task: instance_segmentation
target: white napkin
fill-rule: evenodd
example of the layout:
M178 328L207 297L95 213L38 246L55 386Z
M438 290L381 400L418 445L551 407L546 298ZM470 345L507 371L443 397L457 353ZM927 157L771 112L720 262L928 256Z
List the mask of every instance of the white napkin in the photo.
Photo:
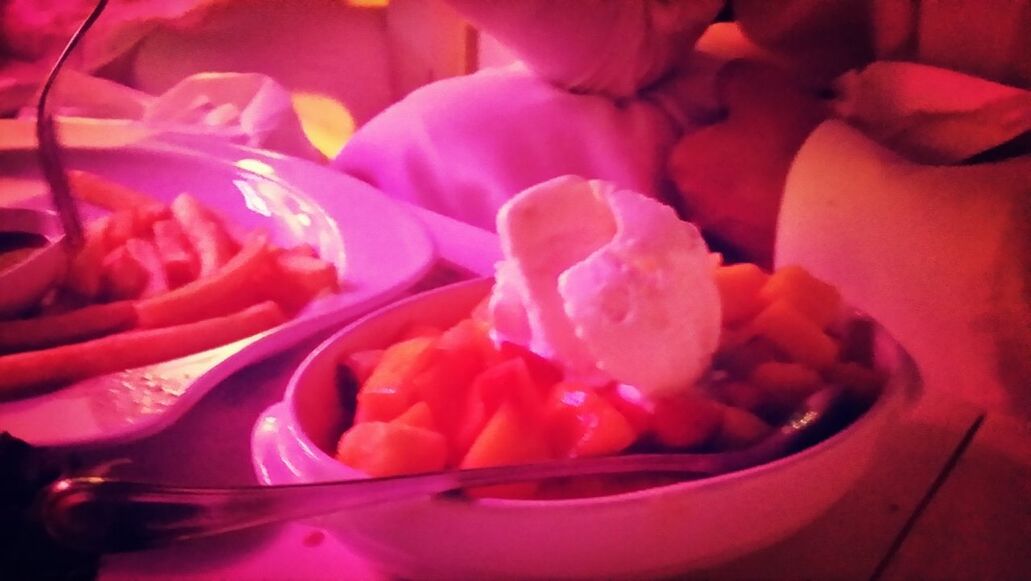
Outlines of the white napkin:
M186 78L161 95L154 96L118 83L71 70L62 73L58 88L52 96L58 120L67 122L101 120L130 122L143 128L142 134L165 134L198 139L220 139L243 145L270 149L285 154L323 162L323 157L306 138L293 106L290 92L270 77L254 73L200 73ZM35 113L33 106L24 106L20 117L32 117Z

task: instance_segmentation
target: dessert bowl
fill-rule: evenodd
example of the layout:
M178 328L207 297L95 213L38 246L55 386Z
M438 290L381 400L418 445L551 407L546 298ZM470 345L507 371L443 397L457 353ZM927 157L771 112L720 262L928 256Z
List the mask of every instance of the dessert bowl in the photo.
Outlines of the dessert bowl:
M450 496L428 497L357 508L312 520L388 573L417 578L526 577L648 577L673 574L729 560L779 541L813 521L851 488L875 455L881 429L896 417L909 395L919 388L919 377L908 355L881 328L874 326L874 363L888 378L876 402L854 422L816 445L766 464L728 474L605 496L559 500L470 499ZM365 317L326 340L300 366L289 383L283 400L267 409L257 421L252 436L252 459L259 481L267 485L301 483L367 477L333 458L338 436L349 421L346 410L354 407L336 387L337 366L343 354L387 345L411 324L445 326L459 321L491 291L492 279L479 279L443 287L414 296Z

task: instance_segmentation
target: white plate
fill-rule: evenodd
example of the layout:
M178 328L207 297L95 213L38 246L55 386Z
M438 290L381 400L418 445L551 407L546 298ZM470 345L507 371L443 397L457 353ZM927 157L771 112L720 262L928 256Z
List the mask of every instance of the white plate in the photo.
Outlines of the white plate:
M86 380L67 387L28 398L0 401L0 429L37 445L64 446L121 442L143 437L167 427L224 378L249 363L283 349L323 329L332 328L402 294L428 271L435 259L433 244L421 223L406 210L366 184L317 165L256 150L217 143L190 142L191 147L167 143L142 142L118 148L93 147L72 138L67 158L69 166L94 172L168 201L183 191L191 192L239 229L266 228L276 243L287 245L305 242L317 247L322 257L335 263L343 275L343 291L313 303L292 321L254 337L181 359ZM0 149L0 206L46 207L45 188L39 180L32 144L5 139Z

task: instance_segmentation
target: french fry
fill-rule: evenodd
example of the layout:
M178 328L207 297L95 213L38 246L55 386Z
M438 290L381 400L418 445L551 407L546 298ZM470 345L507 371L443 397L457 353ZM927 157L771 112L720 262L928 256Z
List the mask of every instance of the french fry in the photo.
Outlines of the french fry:
M101 295L113 300L132 299L140 297L149 282L150 274L144 265L123 245L116 248L107 254L102 262L101 273Z
M165 279L165 274L163 265L154 244L149 240L138 238L131 238L125 242L125 249L141 266L147 273L147 283L139 296L145 298L157 296L168 291L169 287Z
M106 239L109 217L106 216L89 224L86 228L84 245L71 261L69 268L64 281L64 287L74 294L86 299L94 299L99 295L101 285L102 263L109 250Z
M111 303L88 306L61 314L37 317L29 319L0 322L0 353L5 353L47 348L85 340L128 329L134 326L136 321L136 312L130 300Z
M269 287L270 297L278 303L288 312L296 312L321 293L338 290L339 283L335 265L321 259L292 253L281 252L275 258L276 284Z
M153 225L153 232L154 244L165 273L165 278L170 288L177 288L196 279L199 274L199 264L178 222L173 219L156 221Z
M47 349L0 356L0 394L11 395L27 390L75 381L93 376L165 361L209 349L247 337L285 322L285 316L276 304L269 301L232 314L187 324L157 329L130 331L84 342Z
M129 210L134 208L159 203L153 198L136 190L109 180L93 173L79 170L70 170L68 174L70 185L74 196L78 199L112 211Z
M268 278L271 270L270 255L264 235L257 235L249 238L240 252L222 268L208 278L201 278L162 295L140 301L137 305L140 327L151 328L180 324L229 313L263 300L260 289L269 283Z
M200 266L200 277L210 276L225 264L239 251L240 247L216 217L198 201L188 194L183 193L176 197L170 206L173 217L178 222L197 255Z

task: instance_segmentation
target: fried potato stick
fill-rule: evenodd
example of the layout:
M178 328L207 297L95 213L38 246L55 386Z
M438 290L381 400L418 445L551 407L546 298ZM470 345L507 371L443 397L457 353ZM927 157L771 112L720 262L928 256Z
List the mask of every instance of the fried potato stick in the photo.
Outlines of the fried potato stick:
M164 294L137 302L139 325L146 328L154 328L195 321L214 316L224 315L263 300L262 287L276 283L269 279L270 257L265 235L257 235L249 238L242 249L226 265L210 276L196 280Z
M287 319L275 302L268 301L229 315L187 324L157 329L130 331L85 342L36 351L0 356L0 395L6 396L30 389L74 381L94 376L170 360L223 345L252 335L280 324Z
M136 321L136 312L130 300L89 306L60 314L29 319L0 322L0 353L5 353L48 348L93 338L128 329L134 326Z
M158 204L157 200L143 193L95 174L80 170L70 170L68 175L73 195L78 199L112 211L131 210L137 207Z

